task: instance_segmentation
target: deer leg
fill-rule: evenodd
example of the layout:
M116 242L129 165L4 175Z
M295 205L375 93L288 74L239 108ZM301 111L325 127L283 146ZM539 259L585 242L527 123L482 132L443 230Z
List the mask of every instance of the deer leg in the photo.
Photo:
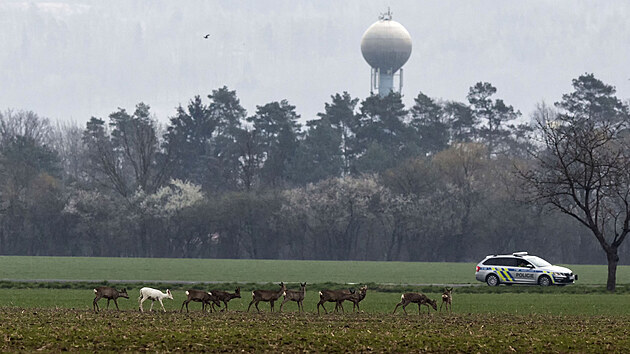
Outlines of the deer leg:
M443 311L442 310L442 306L443 306L445 302L443 301L440 306L439 312ZM448 307L447 305L447 309L448 311Z
M142 297L139 301L139 308L142 313L143 311L143 302L146 300L143 298Z
M164 312L166 312L165 308L164 308L162 299L159 299L159 301L162 307Z
M224 311L227 312L228 310L228 302L224 300L223 303L224 301L224 309L220 310L222 311Z
M272 300L270 302L271 312L274 312L274 302L276 301Z
M402 305L404 306L402 307L405 314L406 315L407 315L406 308L406 307L409 303L408 302Z
M181 308L180 309L180 314L182 312L185 304L186 304L186 299L182 304Z
M340 308L341 308L343 314L345 314L345 313L342 302L340 302L338 303Z
M318 316L320 313L319 309L320 305L321 305L321 306L325 311L326 315L327 313L327 311L324 305L324 301L319 300L321 301L317 304Z
M400 303L398 303L395 307L394 312L393 310L393 314L395 314L397 309L402 303L401 301Z
M260 310L258 306L259 301L256 301L254 305L255 305L255 309L256 308L259 313L260 311Z
M98 312L99 309L98 304L97 302L101 299L100 298L99 296L96 296L93 302L93 310L94 308L95 312Z
M109 308L110 300L111 299L107 299L107 310Z
M119 310L119 308L117 304L117 300L115 297L113 300L116 306L117 310Z
M249 305L248 308L247 312L249 312L251 306L254 302L254 300L252 300Z
M150 312L152 312L152 310L154 303L155 300L152 300L150 308Z

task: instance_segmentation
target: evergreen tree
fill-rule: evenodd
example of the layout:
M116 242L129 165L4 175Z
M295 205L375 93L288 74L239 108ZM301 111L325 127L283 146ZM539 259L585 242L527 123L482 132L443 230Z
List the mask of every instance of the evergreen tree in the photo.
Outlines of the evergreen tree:
M414 138L420 149L425 154L434 154L447 148L450 140L448 127L442 107L431 98L420 92L415 99L415 103L411 110L411 120L410 124L414 133Z
M408 157L413 156L419 153L419 149L412 137L412 131L404 121L407 113L399 93L393 92L384 97L373 95L365 99L361 104L359 119L356 129L356 135L354 150L358 157L355 166L355 172L378 172L392 167L397 163Z
M291 177L290 175L296 161L296 153L298 146L298 138L300 134L300 126L297 121L300 117L295 111L295 106L290 105L285 99L279 102L272 102L262 106L257 106L257 110L254 116L247 118L248 122L252 123L254 130L254 135L257 137L259 146L257 152L258 156L257 160L263 163L260 170L261 182L268 186L275 187L290 181Z

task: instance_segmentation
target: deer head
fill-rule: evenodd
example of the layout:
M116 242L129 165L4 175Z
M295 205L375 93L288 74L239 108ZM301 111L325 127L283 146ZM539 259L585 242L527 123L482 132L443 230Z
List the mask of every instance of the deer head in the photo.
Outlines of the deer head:
M437 311L437 302L436 300L428 299L428 302L431 306L432 307Z
M129 297L127 293L126 288L124 288L119 291L119 297L121 297L129 299Z
M240 287L237 287L235 290L235 298L241 298L240 291Z
M173 299L172 293L171 293L169 289L167 289L166 294L167 294L167 298L172 299Z

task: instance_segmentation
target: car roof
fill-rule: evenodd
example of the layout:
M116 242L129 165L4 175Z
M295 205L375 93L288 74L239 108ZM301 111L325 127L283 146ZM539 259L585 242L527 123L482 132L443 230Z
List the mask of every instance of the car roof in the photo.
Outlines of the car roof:
M485 257L486 259L492 257L516 257L520 258L531 257L536 257L533 255L531 255L526 252L522 251L524 252L515 252L511 254L496 254L488 255Z

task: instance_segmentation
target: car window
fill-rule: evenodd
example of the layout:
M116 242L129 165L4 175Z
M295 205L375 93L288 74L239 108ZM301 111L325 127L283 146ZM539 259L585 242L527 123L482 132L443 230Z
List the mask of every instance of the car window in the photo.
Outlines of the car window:
M529 261L523 259L519 259L516 266L519 267L533 267Z
M504 264L505 266L516 267L518 263L519 260L515 258L504 258Z
M498 262L498 258L491 258L483 262L484 265L500 265L496 262Z
M543 259L536 256L531 256L533 257L529 257L529 259L532 263L538 267L547 267L552 265Z
M484 265L505 266L512 266L512 267L516 266L516 264L517 260L513 258L499 257L495 258L492 258L487 260L483 263Z

